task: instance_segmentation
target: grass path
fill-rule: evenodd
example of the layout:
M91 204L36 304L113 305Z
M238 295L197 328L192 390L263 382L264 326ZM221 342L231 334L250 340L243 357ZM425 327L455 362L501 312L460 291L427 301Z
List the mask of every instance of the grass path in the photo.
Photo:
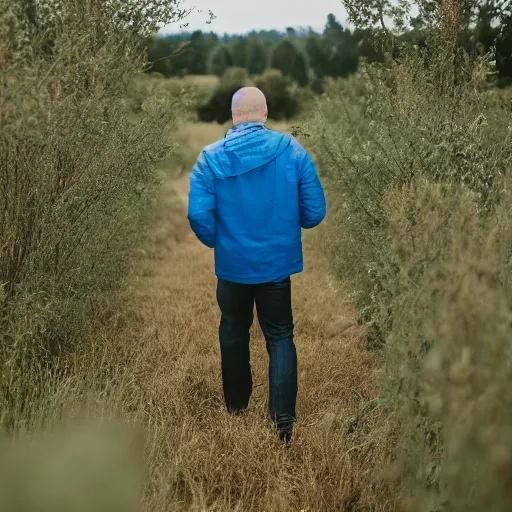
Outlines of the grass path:
M252 329L251 354L254 378L254 391L248 413L239 419L228 416L223 408L217 333L219 313L215 298L216 281L213 272L213 252L196 241L186 218L188 179L184 177L168 181L143 258L143 265L130 289L131 321L126 329L129 340L126 356L134 367L134 384L146 407L151 439L148 456L150 469L146 497L146 511L194 510L281 511L359 510L354 503L370 503L373 499L366 491L369 470L365 461L372 454L358 448L358 433L348 435L341 418L346 418L362 402L376 396L373 363L354 324L350 307L342 300L329 274L326 261L318 242L319 231L305 233L305 272L292 278L293 298L299 367L298 424L293 445L287 450L281 447L269 425L266 414L267 384L267 357L264 341L256 322ZM193 152L219 136L219 128L189 127Z

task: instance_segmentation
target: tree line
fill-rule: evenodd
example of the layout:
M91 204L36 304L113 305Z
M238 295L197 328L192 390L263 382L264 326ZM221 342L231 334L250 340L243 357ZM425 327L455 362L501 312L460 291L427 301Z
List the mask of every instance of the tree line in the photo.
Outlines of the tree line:
M310 30L288 28L285 32L273 31L254 31L244 36L226 34L222 36L209 32L196 31L191 34L170 35L163 37L153 37L148 40L147 49L152 72L157 72L165 76L182 76L190 74L214 74L221 77L228 68L235 67L247 69L249 75L260 75L268 69L278 69L285 75L302 86L308 85L313 77L323 78L324 76L345 77L356 71L361 51L359 47L363 35L345 28L330 13L322 35Z
M245 68L250 75L259 75L269 69L278 69L286 77L302 86L315 85L325 77L344 78L357 71L362 58L370 62L382 62L386 57L370 39L370 31L362 29L351 30L343 26L333 14L329 14L323 32L319 33L311 29L300 29L288 28L284 31L253 31L246 35L218 35L213 32L196 32L150 37L147 41L147 53L150 66L148 71L159 73L167 77L176 76L213 74L221 77L231 67ZM512 20L510 16L497 23L493 23L493 14L483 6L474 25L465 29L460 35L462 46L471 54L484 54L494 49L496 57L496 70L500 81L506 83L512 81ZM413 21L409 30L403 32L397 37L393 57L398 57L402 43L416 44L423 48L426 44L426 32L419 19Z

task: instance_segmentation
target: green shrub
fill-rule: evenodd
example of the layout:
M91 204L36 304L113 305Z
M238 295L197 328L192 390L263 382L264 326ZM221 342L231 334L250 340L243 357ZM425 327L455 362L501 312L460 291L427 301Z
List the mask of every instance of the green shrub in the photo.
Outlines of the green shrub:
M281 71L273 69L267 71L259 77L255 77L255 85L262 90L266 97L269 113L269 117L276 120L289 119L297 115L299 111L300 106L298 98L298 88L294 88L290 81L284 77Z
M262 90L266 97L269 111L269 118L276 120L290 119L298 114L301 103L299 98L312 98L313 93L295 86L277 70L268 70L264 74L253 78L254 85ZM198 106L198 115L200 120L206 122L215 121L222 125L231 118L231 105L232 97L236 91L245 86L252 85L245 69L241 68L230 68L223 74L219 85L210 98L207 103Z
M393 416L388 421L397 436L396 467L400 468L400 479L395 482L408 510L432 511L443 505L455 511L508 510L510 506L510 478L512 474L512 396L510 390L512 351L512 307L510 283L511 230L510 195L503 196L493 215L483 215L478 195L464 185L435 183L425 180L414 180L409 186L391 189L385 200L393 258L399 270L395 282L395 291L389 304L393 320L392 329L388 332L386 349L387 373L382 390L393 405Z
M157 180L155 165L169 150L168 136L173 125L179 100L160 94L148 95L134 116L130 96L134 78L145 70L142 38L157 22L173 16L156 12L149 22L140 17L139 7L129 1L113 3L100 8L100 3L76 1L23 9L21 4L1 3L0 54L3 60L0 66L1 100L0 113L0 290L0 402L3 408L27 406L22 397L12 394L23 391L22 383L30 379L32 362L43 367L55 356L69 351L88 336L110 312L103 299L117 290L127 277L132 251L143 234Z
M386 279L378 270L388 266L386 273L392 275L392 269L385 261L390 258L382 248L386 246L386 220L381 200L390 185L408 183L416 176L423 176L437 182L462 183L476 193L483 209L490 211L500 195L500 180L512 163L509 142L509 115L504 115L503 106L485 87L485 62L475 66L473 74L452 89L447 84L443 87L441 70L438 74L439 83L432 82L436 74L433 64L426 66L427 54L412 49L403 61L393 63L389 69L382 67L363 67L361 75L357 80L332 85L310 129L315 136L313 149L327 180L335 182L337 192L331 199L341 225L339 236L348 240L344 248L349 254L338 253L339 263L346 262L347 268L338 267L342 274L353 280L357 305L362 308L378 308L383 301L378 294L386 294ZM444 65L439 61L438 70ZM358 262L353 268L350 262Z
M330 85L317 115L307 128L310 147L317 161L328 191L329 215L326 231L327 247L334 271L354 299L374 341L386 342L378 353L384 364L381 399L387 435L393 442L392 467L387 469L387 485L401 498L402 510L418 511L451 510L455 511L508 510L511 504L512 452L512 398L510 394L512 317L510 278L512 247L512 224L510 186L512 163L512 113L504 97L487 88L487 60L472 61L461 52L453 60L442 43L430 40L426 50L406 49L401 60L381 66L363 67L360 77ZM380 431L373 433L375 445L383 444Z
M245 68L228 68L222 76L219 84L212 94L207 103L199 105L197 110L199 119L204 122L210 122L215 121L220 124L223 124L231 118L231 106L232 96L241 88L248 85L248 75Z

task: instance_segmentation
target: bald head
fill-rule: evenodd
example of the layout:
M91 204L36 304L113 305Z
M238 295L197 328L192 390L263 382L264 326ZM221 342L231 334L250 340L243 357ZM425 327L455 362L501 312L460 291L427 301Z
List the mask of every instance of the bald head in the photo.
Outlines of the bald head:
M232 101L232 114L234 126L244 123L251 122L266 122L268 114L266 99L263 93L257 87L244 87L236 92L233 96Z

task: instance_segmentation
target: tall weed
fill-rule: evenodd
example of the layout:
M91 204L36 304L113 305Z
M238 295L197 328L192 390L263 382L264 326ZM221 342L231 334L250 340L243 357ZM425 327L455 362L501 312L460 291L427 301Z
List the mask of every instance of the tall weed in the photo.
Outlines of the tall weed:
M0 402L4 411L32 407L30 376L52 364L55 357L68 353L98 327L112 312L108 304L111 296L125 280L129 270L132 251L143 235L157 181L156 164L170 149L169 138L180 100L161 94L148 95L139 113L134 113L130 99L133 79L144 71L145 66L138 21L137 8L122 2L107 4L108 8L97 2L51 2L47 4L2 1L0 40L0 180L0 361L2 367L0 382Z
M426 50L405 48L399 60L364 69L357 79L332 85L308 129L310 144L327 185L330 208L326 244L335 273L352 294L373 341L378 341L384 368L381 387L382 418L395 447L389 455L394 462L385 472L387 485L401 496L403 510L418 511L449 510L508 510L511 504L512 462L512 400L508 389L511 376L512 304L510 300L510 274L512 217L510 213L510 171L512 167L512 112L503 97L487 86L487 60L472 61L463 53L456 53L454 62L440 41L433 40Z

